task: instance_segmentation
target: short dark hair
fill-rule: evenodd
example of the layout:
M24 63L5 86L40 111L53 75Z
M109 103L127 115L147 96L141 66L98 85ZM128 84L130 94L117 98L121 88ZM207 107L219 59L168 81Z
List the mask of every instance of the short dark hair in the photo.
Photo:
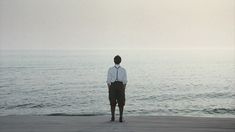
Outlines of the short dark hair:
M114 58L114 63L116 64L120 64L121 62L121 57L118 55L117 54Z

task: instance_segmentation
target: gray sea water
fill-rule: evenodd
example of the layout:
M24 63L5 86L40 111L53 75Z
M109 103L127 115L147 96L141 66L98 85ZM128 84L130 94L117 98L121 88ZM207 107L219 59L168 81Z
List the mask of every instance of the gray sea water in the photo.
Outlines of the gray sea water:
M69 51L37 50L10 51L0 50L0 115L89 115L110 115L106 82L107 71L109 67L113 66L113 57L118 53L123 59L121 65L126 68L128 76L128 83L126 91L126 104L124 112L125 115L154 115L177 116L195 116L218 117L235 117L235 59L234 50L79 50Z

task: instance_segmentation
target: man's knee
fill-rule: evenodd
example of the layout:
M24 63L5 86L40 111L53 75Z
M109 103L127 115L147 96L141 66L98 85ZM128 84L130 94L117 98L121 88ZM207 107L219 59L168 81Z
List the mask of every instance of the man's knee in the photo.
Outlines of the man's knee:
M125 101L119 101L118 104L119 107L124 107L125 103Z
M110 105L112 106L116 106L117 102L113 100L110 100Z

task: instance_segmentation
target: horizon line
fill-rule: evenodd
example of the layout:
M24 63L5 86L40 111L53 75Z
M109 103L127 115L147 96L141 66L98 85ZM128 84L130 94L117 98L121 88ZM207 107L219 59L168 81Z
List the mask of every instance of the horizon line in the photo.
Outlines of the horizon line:
M26 48L24 49L1 49L0 47L0 51L28 51L30 50L35 51L44 50L59 51L69 51L84 50L235 50L235 47L231 47L229 48L115 48L117 49L113 48L84 48L68 49L61 49L57 48L53 49L52 48L32 49Z

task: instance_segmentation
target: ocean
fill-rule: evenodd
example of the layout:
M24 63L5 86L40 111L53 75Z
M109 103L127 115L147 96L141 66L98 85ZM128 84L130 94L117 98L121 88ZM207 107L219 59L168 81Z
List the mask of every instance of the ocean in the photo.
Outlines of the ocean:
M113 66L113 57L118 54L122 57L122 61L121 65L127 70L128 82L126 92L126 105L124 111L124 116L133 116L137 115L146 116L188 116L211 117L235 117L235 54L234 50L103 50L99 49L95 50L88 50L0 50L0 116L9 115L63 115L67 116L80 115L88 116L97 115L110 115L110 110L108 98L108 89L106 83L107 71L109 67Z

